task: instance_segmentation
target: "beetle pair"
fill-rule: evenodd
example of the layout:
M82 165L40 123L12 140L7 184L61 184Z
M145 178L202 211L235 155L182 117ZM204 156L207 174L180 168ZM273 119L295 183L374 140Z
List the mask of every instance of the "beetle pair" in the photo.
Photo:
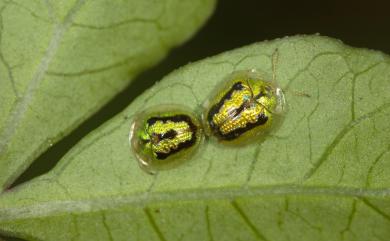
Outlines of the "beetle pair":
M132 124L130 135L131 145L142 169L152 174L157 170L166 169L189 158L196 150L202 142L204 135L216 138L220 144L235 145L242 145L250 142L269 131L285 108L285 101L283 91L275 84L275 73L272 81L267 81L262 74L255 70L233 72L226 80L223 85L216 89L211 98L204 105L204 109L201 120L193 113L181 106L160 106L141 113Z

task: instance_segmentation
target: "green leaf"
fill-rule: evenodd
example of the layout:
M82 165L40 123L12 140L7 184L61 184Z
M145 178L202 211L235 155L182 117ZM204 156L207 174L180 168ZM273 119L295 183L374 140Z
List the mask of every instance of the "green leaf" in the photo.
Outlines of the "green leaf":
M127 86L132 79L141 71L155 64L165 56L168 50L186 40L202 25L213 10L215 0L200 0L122 1L96 0L92 1L80 0L58 1L12 1L0 0L0 176L0 189L5 188L39 155L77 126L116 94Z
M21 237L30 240L194 240L261 240L274 241L295 240L300 241L327 240L390 240L390 121L390 58L379 52L349 47L333 39L317 36L296 36L251 45L194 63L175 71L138 98L123 112L89 135L70 151L51 172L2 195L0 199L0 229L2 233ZM288 109L281 126L262 142L239 148L229 148L207 139L198 154L190 161L176 168L149 175L140 170L128 143L130 125L136 113L149 106L166 103L184 103L196 111L218 84L234 70L256 69L272 74L271 57L277 47L279 54L276 72L277 80L286 93Z

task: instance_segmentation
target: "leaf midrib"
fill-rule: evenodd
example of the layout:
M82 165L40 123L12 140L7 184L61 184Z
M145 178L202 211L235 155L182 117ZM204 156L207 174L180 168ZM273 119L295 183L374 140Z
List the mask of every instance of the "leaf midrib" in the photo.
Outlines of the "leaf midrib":
M227 200L231 201L240 198L271 196L321 196L367 198L390 198L390 188L380 188L376 189L368 188L340 187L329 187L311 186L306 187L295 185L275 185L277 186L259 187L243 187L227 188L223 189L219 188L211 188L203 190L196 189L176 192L145 192L127 196L114 196L97 199L83 200L57 201L49 201L34 205L24 205L16 207L6 208L0 209L0 222L18 219L52 216L64 213L81 213L101 211L131 205L134 207L145 207L152 204L191 201L220 200Z

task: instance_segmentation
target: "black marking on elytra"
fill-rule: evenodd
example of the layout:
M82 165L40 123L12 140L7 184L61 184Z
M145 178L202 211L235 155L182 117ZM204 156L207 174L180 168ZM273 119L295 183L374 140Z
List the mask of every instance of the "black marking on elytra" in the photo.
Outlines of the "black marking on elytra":
M260 93L256 95L253 99L255 100L259 99L267 94L262 91L260 91Z
M250 106L250 101L244 101L235 111L232 117L232 118L236 117L241 114L244 110Z
M177 136L177 132L174 130L172 129L168 131L167 132L162 134L158 134L159 136L159 138L160 140L165 139L173 139Z
M245 88L242 82L236 82L229 90L221 99L220 101L211 107L209 112L207 116L208 121L210 124L211 128L215 128L215 125L212 119L215 114L219 113L219 112L225 101L231 99L232 95L233 95L234 91L239 91L244 89Z
M152 125L156 123L157 121L161 121L161 122L165 123L169 121L176 122L188 122L186 123L192 122L191 117L187 115L183 114L176 114L178 115L167 116L159 117L161 116L154 117L150 117L147 121L148 125Z
M191 147L196 144L197 138L198 127L194 124L190 116L183 114L179 114L177 115L161 117L152 117L147 120L148 125L152 125L154 124L158 121L162 121L164 123L170 121L178 123L181 122L186 122L188 125L192 134L191 139L183 142L179 143L178 147L179 148L170 150L170 152L166 153L159 152L155 152L156 156L157 159L162 160L163 160L174 154L179 152L183 149L186 149ZM160 141L164 139L174 139L178 133L174 130L172 129L167 131L167 132L163 134L159 134L159 139Z
M141 138L141 142L144 144L148 143L152 140L148 139Z
M218 128L214 129L214 131L220 139L229 141L237 138L246 132L258 126L263 125L268 121L268 116L265 115L263 111L258 117L257 121L254 123L247 123L245 127L236 129L226 134L221 133L220 129Z
M175 130L171 129L166 132L161 134L153 133L152 134L150 138L149 137L148 142L150 141L154 144L155 144L165 139L174 139L176 137L177 133Z

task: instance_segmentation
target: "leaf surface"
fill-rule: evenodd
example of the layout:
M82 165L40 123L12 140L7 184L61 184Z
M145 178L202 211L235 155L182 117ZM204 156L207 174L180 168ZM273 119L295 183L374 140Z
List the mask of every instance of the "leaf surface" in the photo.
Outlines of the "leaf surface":
M2 195L0 199L0 229L2 233L21 237L30 240L167 240L171 241L182 240L260 240L271 241L390 240L390 125L390 58L379 52L349 47L336 40L319 36L296 36L255 44L218 55L189 65L175 71L138 98L123 112L86 137L67 154L51 172ZM280 127L263 140L241 148L229 148L207 139L198 154L186 163L176 168L149 175L140 170L128 142L130 125L137 112L156 104L185 103L191 109L198 111L216 85L222 84L223 79L233 71L254 68L272 75L271 57L276 48L279 52L276 73L278 84L285 90L288 110Z
M139 72L156 63L166 55L167 51L190 37L204 22L213 10L214 0L207 0L115 1L103 0L91 1L81 0L59 1L12 1L0 0L0 168L0 186L5 188L38 156L102 106L111 98L126 87Z

